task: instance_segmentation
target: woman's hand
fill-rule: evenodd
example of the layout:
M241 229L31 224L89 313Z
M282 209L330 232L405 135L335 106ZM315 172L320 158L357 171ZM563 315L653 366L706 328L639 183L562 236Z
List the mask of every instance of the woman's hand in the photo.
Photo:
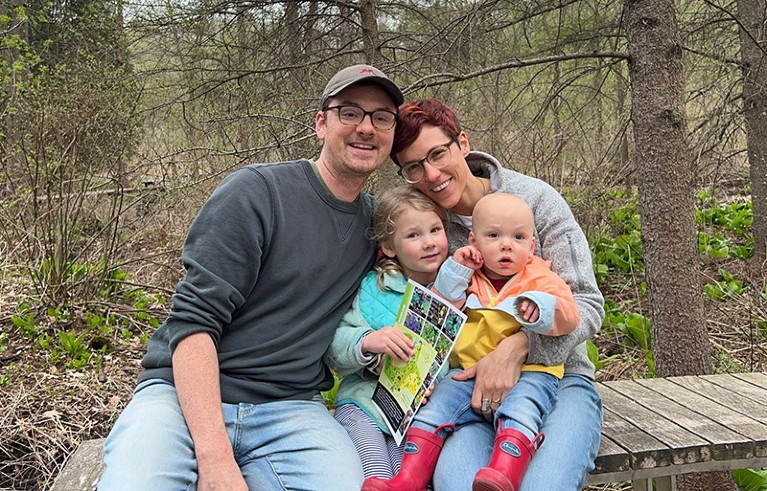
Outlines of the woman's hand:
M483 414L488 421L492 421L492 415L498 408L510 390L518 381L522 365L526 359L530 342L524 332L520 331L505 339L491 352L486 355L473 366L453 376L455 380L463 381L475 378L475 384L471 404L473 409L478 413ZM490 411L482 411L482 400L490 400Z
M421 406L427 404L429 398L433 392L433 390L436 384L436 380L434 381L433 381L425 392L421 402Z
M385 327L376 331L372 331L364 337L362 345L362 351L368 353L381 353L390 355L394 358L405 362L409 360L414 353L413 349L414 343L400 330L393 327Z

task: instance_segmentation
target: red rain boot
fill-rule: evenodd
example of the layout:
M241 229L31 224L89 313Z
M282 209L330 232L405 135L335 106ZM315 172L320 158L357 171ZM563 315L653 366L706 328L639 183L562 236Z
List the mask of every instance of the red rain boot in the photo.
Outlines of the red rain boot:
M438 435L441 429L454 430L454 425L441 425L433 433L419 428L411 427L408 431L400 470L391 480L385 480L375 477L367 478L363 483L361 491L425 491L427 485L431 479L440 453L445 440Z
M521 432L512 428L497 431L492 455L488 466L480 469L474 478L472 491L517 491L527 468L533 455L543 442L544 436L541 432L531 441Z

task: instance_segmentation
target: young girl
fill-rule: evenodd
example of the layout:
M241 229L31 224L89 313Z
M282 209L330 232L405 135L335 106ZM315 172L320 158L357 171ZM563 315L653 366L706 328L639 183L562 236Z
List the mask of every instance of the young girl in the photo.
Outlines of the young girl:
M402 186L385 191L380 195L373 219L373 235L380 246L379 257L374 269L365 276L351 308L343 318L325 358L328 365L344 378L337 391L334 416L348 432L360 456L365 477L379 477L388 480L399 470L403 450L397 446L372 402L372 396L377 381L379 364L383 355L388 354L405 362L413 355L413 342L393 326L408 278L428 287L434 280L441 265L447 257L448 247L444 226L444 211L423 194L409 186Z

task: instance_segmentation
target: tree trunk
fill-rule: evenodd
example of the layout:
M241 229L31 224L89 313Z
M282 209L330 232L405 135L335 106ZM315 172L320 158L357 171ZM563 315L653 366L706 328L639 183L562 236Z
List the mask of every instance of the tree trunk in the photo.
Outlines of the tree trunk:
M692 163L687 151L688 146L681 47L678 43L676 13L673 0L626 0L626 30L630 57L629 68L632 91L632 116L636 146L635 163L637 170L642 234L650 304L650 317L652 325L652 343L656 376L703 374L711 373L710 345L704 321L702 292L700 286L700 272L694 216L694 197ZM737 490L729 473L722 472L680 477L678 489L688 491L700 489Z
M315 39L319 36L315 27L318 16L318 2L309 2L306 25L303 31L302 45L304 54L308 57L312 57L316 50L315 43Z
M560 68L560 63L552 63L552 69L554 78L551 84L553 96L550 103L551 112L553 120L552 123L554 130L553 140L554 142L554 151L553 160L554 168L557 169L557 175L555 180L551 183L560 189L564 186L566 169L566 164L572 164L564 158L563 151L565 140L561 119L562 117L561 113L562 99L561 94L556 92L556 88L562 84Z
M0 114L4 114L3 122L4 130L0 132L0 161L3 169L5 185L0 191L0 202L17 192L13 176L23 168L24 160L20 145L24 108L18 87L24 87L28 79L28 73L26 63L19 71L15 70L16 63L20 57L19 47L15 45L1 50L5 69L0 71L6 78L7 82L3 88L5 96L0 104ZM9 3L5 2L0 6L0 15L5 15L14 20L14 27L6 34L11 35L19 35L21 44L27 44L29 40L28 20L16 19L16 11L24 5L24 0L13 0Z
M767 68L767 54L767 38L765 22L767 22L767 6L764 0L737 0L738 14L740 22L740 35L742 70L744 78L743 87L743 105L746 130L751 183L751 195L753 211L752 229L755 241L753 262L758 266L763 266L767 257Z
M613 165L611 166L616 174L622 174L630 161L628 129L621 128L617 146L612 159ZM619 121L623 121L625 117L625 111L628 88L623 76L619 75L615 77L615 83L616 101L614 111L614 120ZM625 180L624 184L627 188L633 185L633 179L629 174Z
M288 55L289 63L294 65L298 63L302 56L302 45L303 45L299 20L299 6L298 1L285 1L285 23L288 28L289 33L286 37L286 42L288 45Z
M376 15L377 11L377 0L365 0L360 2L359 7L361 21L363 49L367 63L377 67L381 65L382 56L381 55L381 45Z

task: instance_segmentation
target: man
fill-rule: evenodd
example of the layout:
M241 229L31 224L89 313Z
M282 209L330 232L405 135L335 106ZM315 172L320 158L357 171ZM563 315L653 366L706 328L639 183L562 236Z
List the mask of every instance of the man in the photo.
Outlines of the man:
M307 160L247 166L226 177L203 207L191 227L181 256L187 273L177 287L169 317L150 340L134 397L117 421L104 446L106 467L99 490L270 490L275 489L359 490L363 477L357 454L347 435L327 412L319 392L331 388L334 380L321 359L343 314L347 311L361 279L373 262L375 244L366 237L372 211L372 198L360 192L368 176L385 162L391 149L398 106L404 101L401 91L382 72L370 66L356 65L340 71L327 83L315 121L316 134L324 143L316 163Z

